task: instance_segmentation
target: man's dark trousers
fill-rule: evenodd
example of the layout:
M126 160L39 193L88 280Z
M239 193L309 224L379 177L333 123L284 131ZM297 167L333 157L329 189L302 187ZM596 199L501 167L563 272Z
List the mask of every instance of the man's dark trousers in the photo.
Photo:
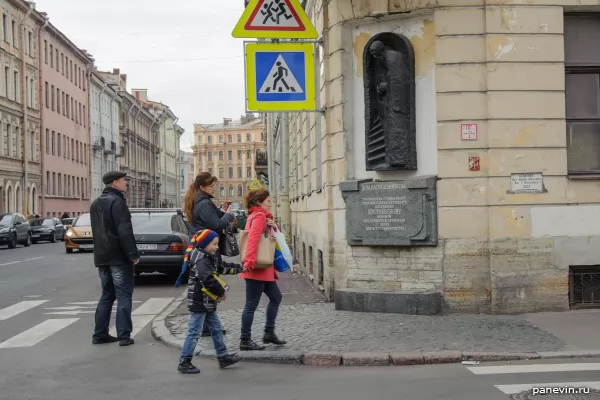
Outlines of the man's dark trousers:
M113 304L117 299L117 308L116 321L117 337L119 341L130 339L132 330L132 297L134 285L134 266L111 266L109 267L98 267L102 289L102 294L98 304L95 316L95 327L93 339L101 339L106 338L109 334L109 326Z

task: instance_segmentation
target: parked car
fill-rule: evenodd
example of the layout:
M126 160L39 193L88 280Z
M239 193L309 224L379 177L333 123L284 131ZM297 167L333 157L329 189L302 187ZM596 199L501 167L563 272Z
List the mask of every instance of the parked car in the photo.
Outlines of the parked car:
M135 267L136 274L157 272L166 274L172 277L177 277L180 273L186 248L189 242L188 228L180 211L175 209L131 209L133 229L141 261Z
M90 214L86 213L76 218L72 225L67 231L64 238L66 253L73 253L74 250L82 251L93 250L94 246L91 224Z
M61 220L61 222L65 227L67 229L71 226L76 218L65 218Z
M40 241L48 241L53 243L57 240L64 241L66 228L58 218L40 218L30 221L32 236L32 241L34 244Z
M14 249L19 243L27 247L31 246L32 240L31 228L30 224L22 214L18 213L0 213L0 244L4 245L8 245L9 248Z

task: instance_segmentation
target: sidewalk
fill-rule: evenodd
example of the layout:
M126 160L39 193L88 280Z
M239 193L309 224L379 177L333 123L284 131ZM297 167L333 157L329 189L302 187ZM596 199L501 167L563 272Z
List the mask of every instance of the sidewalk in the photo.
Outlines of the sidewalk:
M303 275L281 274L279 285L284 296L277 322L277 334L289 343L284 347L269 346L265 351L239 353L247 360L316 365L368 365L417 364L446 362L502 360L588 356L600 355L600 344L595 343L600 328L600 310L592 310L557 313L543 313L514 316L464 315L423 316L336 311L333 303L325 303L322 296L311 287ZM227 330L226 343L230 351L238 351L241 314L245 298L244 281L238 277L227 277L231 290L228 300L219 305L219 313L223 326ZM169 345L180 348L187 332L188 314L185 303L180 299L154 322L153 331L156 338ZM253 337L256 342L261 342L267 300L265 295L255 315ZM205 356L214 356L211 338L201 338L197 348L198 353Z

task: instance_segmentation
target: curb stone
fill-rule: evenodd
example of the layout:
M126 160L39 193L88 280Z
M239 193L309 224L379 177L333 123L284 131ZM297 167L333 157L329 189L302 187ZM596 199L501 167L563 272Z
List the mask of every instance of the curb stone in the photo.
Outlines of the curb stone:
M600 357L600 349L588 349L586 350L575 350L508 353L504 352L488 352L448 350L440 351L417 351L374 353L365 351L345 352L309 351L305 353L294 351L277 351L243 352L238 353L244 361L328 367L350 366L401 366L435 364L460 363L464 361L474 361L491 362L524 360L570 358L581 358ZM166 325L166 318L185 300L186 296L185 290L182 295L174 300L167 308L152 321L151 331L154 338L170 347L181 349L184 341L176 337L170 332ZM196 354L208 358L215 358L215 351L202 351Z

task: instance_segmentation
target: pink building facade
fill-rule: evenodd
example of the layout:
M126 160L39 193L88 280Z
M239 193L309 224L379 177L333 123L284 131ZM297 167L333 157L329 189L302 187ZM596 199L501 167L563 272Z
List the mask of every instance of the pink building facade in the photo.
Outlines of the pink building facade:
M90 177L91 158L89 112L89 72L94 60L83 50L78 49L69 39L50 23L41 36L41 83L43 96L41 138L42 172L43 186L41 196L41 215L60 217L66 212L72 217L80 215L89 211L91 186Z

